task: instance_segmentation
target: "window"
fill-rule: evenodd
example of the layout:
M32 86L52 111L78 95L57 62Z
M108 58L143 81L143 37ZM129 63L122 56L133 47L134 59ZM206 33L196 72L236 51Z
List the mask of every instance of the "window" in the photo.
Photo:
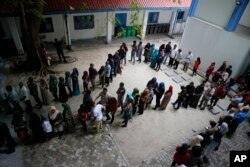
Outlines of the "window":
M85 29L90 29L94 28L94 15L86 15L82 16L74 16L74 27L76 30Z
M5 37L6 35L3 28L2 24L0 22L0 39Z
M177 22L184 22L184 13L186 12L182 11L179 11L177 15Z
M53 24L52 19L51 17L47 17L49 18L44 18L41 23L39 32L41 33L45 33L54 32Z
M160 12L149 12L148 18L148 22L147 23L149 24L158 23L159 13Z

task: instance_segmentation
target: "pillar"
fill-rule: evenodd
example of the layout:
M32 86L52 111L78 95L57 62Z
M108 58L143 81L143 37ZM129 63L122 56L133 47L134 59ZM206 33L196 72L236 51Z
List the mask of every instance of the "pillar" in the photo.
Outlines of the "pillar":
M191 17L194 16L196 10L199 0L192 0L192 1L191 5L189 9L189 14L187 15Z
M112 37L112 18L113 20L111 12L107 12L106 21L106 40L107 44L111 43Z
M9 17L6 19L11 33L11 35L14 41L18 54L20 55L24 54L24 51L20 37L17 27L14 17Z
M226 31L231 32L235 30L240 20L240 19L244 12L249 2L249 0L236 0L236 5L231 17L225 29Z
M70 15L66 14L64 16L65 23L66 33L66 38L67 48L68 50L72 50L71 47L71 39L70 28L69 19Z
M170 26L168 34L171 38L172 36L173 35L176 23L177 14L178 12L177 11L173 11L172 14L170 22Z
M143 13L143 18L142 27L142 31L141 38L142 40L145 39L147 27L148 16L148 12L144 10Z

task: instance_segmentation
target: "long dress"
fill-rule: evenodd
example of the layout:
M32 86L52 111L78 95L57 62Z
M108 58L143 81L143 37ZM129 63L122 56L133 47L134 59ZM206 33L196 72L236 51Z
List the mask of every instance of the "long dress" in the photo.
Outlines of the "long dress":
M45 85L41 85L40 87L41 93L42 101L44 105L49 105L50 104L49 99L48 87Z
M160 105L160 109L162 110L165 110L171 98L172 94L172 92L168 92L170 93L165 94L163 99Z
M151 57L151 62L150 66L151 68L155 68L158 56L159 56L159 51L156 49L154 49L152 54Z
M59 101L63 103L66 103L64 102L68 101L68 96L66 91L65 84L64 83L60 83L58 84L59 90Z
M69 105L65 103L62 104L62 105L64 109L63 112L63 120L67 128L67 129L72 130L74 130L75 126L75 124L73 116L71 109Z
M78 72L73 71L71 75L73 86L73 94L72 92L73 96L76 96L80 95L80 91L78 77Z

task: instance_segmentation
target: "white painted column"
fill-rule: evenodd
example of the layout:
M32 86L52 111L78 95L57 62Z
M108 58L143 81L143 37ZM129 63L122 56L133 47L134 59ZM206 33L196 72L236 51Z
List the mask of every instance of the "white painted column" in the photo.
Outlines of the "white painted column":
M174 30L176 23L177 11L173 11L172 14L170 22L170 26L168 34L170 36L172 36L174 32Z
M62 17L64 17L65 27L66 36L65 40L66 38L67 48L69 50L71 50L71 40L70 25L70 19L71 15L70 14L66 14Z
M142 27L142 31L141 38L142 40L145 39L147 27L148 15L148 11L145 11L144 9L143 14L143 18Z
M10 17L6 18L11 34L12 37L14 41L18 54L20 55L24 54L24 51L20 37L17 27L14 17Z
M113 29L112 22L112 18L113 20L111 12L107 12L106 23L106 40L107 44L111 43L112 37L112 27Z

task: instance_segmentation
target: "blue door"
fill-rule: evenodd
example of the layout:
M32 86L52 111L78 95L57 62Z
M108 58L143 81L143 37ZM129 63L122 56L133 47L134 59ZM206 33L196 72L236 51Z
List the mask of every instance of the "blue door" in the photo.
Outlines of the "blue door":
M116 22L115 27L126 27L127 13L117 13L115 16L116 21L115 24Z

